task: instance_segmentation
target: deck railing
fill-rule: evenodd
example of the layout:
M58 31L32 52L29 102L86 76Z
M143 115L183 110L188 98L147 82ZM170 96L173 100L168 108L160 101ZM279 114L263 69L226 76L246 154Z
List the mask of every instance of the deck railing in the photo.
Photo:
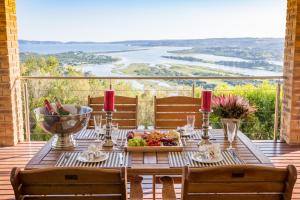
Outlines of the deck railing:
M101 76L61 77L31 76L23 76L19 78L22 81L24 102L24 120L26 135L26 140L30 141L31 127L31 117L30 116L32 111L30 107L31 104L34 99L49 95L49 88L42 88L49 83L56 81L71 81L79 84L84 83L81 81L87 81L87 82L95 80L101 81L106 84L107 87L111 86L116 90L118 94L126 96L131 95L138 95L142 97L146 95L146 92L148 95L167 96L172 95L199 96L199 89L202 87L206 87L205 82L231 81L231 83L237 82L237 85L242 85L246 82L253 84L257 84L263 81L268 81L272 83L276 97L275 96L274 107L269 111L263 111L270 113L270 116L274 116L273 133L273 140L279 139L278 135L280 128L280 117L281 89L283 76L224 76L205 77L207 76L195 76L191 77L183 76L178 77L158 76ZM106 88L92 88L84 89L86 88L75 89L70 88L69 94L80 99L81 103L86 104L88 95L100 96ZM151 109L144 111L142 105L153 106L153 102L151 99L139 98L139 104L141 104L140 115L140 121L148 120L147 124L140 124L143 125L151 125ZM132 81L136 81L132 85L139 83L143 86L147 85L147 83L152 86L145 87L123 88L125 87L119 84L120 81L127 82L128 84ZM171 87L155 87L155 84L160 84L156 81L177 81L176 84L171 82ZM231 87L226 89L219 89L216 93L227 93L231 91ZM181 81L189 81L190 85L181 84ZM199 81L201 81L203 85L199 86ZM145 115L147 115L149 119L145 119ZM30 94L34 91L35 95ZM245 94L250 91L244 91Z

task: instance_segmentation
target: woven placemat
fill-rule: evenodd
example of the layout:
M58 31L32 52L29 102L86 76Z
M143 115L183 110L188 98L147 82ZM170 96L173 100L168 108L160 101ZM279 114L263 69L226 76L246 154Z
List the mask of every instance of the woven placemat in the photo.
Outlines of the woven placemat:
M202 130L196 129L198 130L194 130L194 134L190 135L192 136L186 137L188 138L196 140L201 140L202 138ZM214 139L214 138L213 134L209 131L209 135L210 139Z
M171 168L175 168L187 166L187 165L190 167L205 167L216 166L231 165L235 165L244 164L244 163L237 155L234 151L222 151L223 160L219 162L215 163L210 163L210 164L198 162L193 160L192 157L193 154L197 152L195 151L191 151L187 152L170 152L168 156L169 160L169 164Z
M82 152L63 152L59 158L55 166L58 167L88 167L107 168L113 168L128 167L129 153L123 152L105 152L109 154L108 159L104 161L95 163L87 163L81 162L77 160L77 156ZM122 156L123 163L121 162L121 158Z
M103 140L105 138L105 134L103 134L98 137L97 136L97 135L94 129L85 129L81 131L75 135L75 139L95 140L98 139ZM126 138L126 135L128 131L130 131L131 130L123 129L124 130L120 129L121 130L117 130L119 131L119 135L118 140L121 140Z

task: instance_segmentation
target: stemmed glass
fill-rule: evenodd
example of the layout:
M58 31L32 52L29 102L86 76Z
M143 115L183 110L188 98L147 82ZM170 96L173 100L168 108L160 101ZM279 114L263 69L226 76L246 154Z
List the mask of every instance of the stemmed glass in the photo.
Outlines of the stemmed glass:
M97 138L96 142L97 141L102 141L100 140L100 136L102 133L101 125L102 123L102 115L94 115L94 128Z
M232 143L235 137L237 129L237 123L236 123L232 121L229 121L226 123L227 129L228 140L230 144L229 148L226 149L229 150L233 150L234 148L232 147Z
M118 142L119 136L118 123L113 123L112 126L111 139L114 145L113 148L114 150L118 150Z

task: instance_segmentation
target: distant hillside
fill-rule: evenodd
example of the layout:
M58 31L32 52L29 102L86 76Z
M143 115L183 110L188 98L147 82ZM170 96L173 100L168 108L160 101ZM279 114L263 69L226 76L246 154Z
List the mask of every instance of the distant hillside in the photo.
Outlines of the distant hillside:
M134 45L139 46L176 46L197 47L199 46L204 47L219 46L240 47L248 46L255 47L259 47L262 45L266 46L279 47L283 47L284 45L284 38L210 38L208 39L198 39L176 40L143 40L129 41L111 42L114 43L118 43Z
M258 46L262 45L271 46L278 46L282 47L284 43L284 38L211 38L207 39L196 39L174 40L137 40L127 41L105 42L76 42L72 41L68 42L52 41L39 41L23 40L19 40L19 44L76 44L125 44L137 46L180 46L193 47L202 46L202 47L209 46L228 46L232 47L251 46Z
M94 42L70 42L48 41L33 41L21 40L19 41L20 45L28 45L32 44L34 45L38 44L45 45L73 44L123 44L128 46L149 47L161 46L190 47L190 49L170 52L170 53L181 54L189 54L198 53L215 55L219 56L234 57L250 60L254 60L265 61L265 60L282 61L283 59L284 43L284 38L212 38L208 39L197 39L175 40L142 40L124 41L108 42L104 43Z

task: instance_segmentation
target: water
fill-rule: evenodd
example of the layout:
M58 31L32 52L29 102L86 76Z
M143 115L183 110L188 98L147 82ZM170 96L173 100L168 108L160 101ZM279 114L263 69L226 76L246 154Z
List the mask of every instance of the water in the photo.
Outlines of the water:
M115 51L126 50L130 50L139 49L139 47L135 47L121 44L107 44L103 43L99 44L73 44L75 43L67 44L62 43L60 44L20 44L20 52L32 52L42 54L52 54L65 52L72 51L96 52Z
M238 73L243 75L260 76L273 76L282 75L282 73L256 69L250 69L235 67L226 66L200 62L195 62L163 58L162 56L175 56L178 54L169 53L169 51L180 50L186 49L189 47L138 47L121 44L105 44L103 43L99 44L20 44L20 52L33 52L41 54L50 54L71 51L99 52L103 55L107 55L120 58L120 61L112 64L94 65L89 65L79 66L80 69L85 72L90 72L97 76L127 76L113 71L116 67L121 65L126 66L133 63L147 63L154 67L158 64L163 64L167 66L170 64L180 64L198 66L206 67L214 69L225 70L229 72ZM240 58L218 56L206 54L186 54L180 56L190 56L209 61L248 61ZM105 52L110 52L112 51L124 51L124 52L102 53ZM281 64L280 62L274 61L269 61L275 64ZM134 51L126 51L128 50L136 50Z

